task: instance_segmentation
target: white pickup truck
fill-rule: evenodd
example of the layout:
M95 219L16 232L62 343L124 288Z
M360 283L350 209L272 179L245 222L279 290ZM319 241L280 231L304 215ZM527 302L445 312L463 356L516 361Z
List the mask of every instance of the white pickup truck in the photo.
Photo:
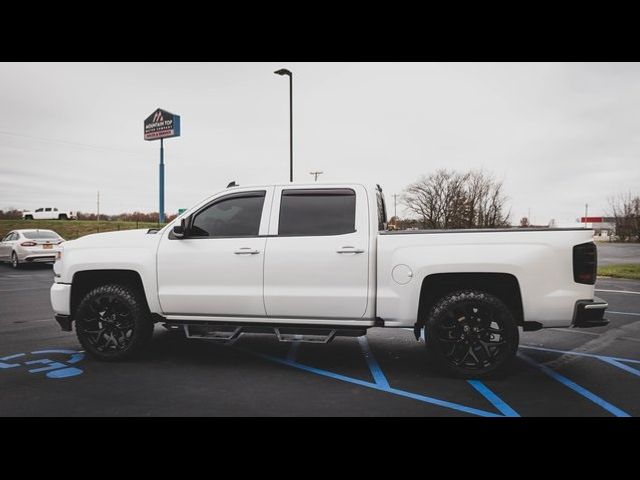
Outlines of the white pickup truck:
M76 214L71 211L65 211L59 210L55 207L43 207L37 209L33 211L26 211L22 213L22 218L26 220L71 220L76 219Z
M120 360L138 353L151 338L155 322L184 330L187 337L230 340L243 333L275 333L281 341L327 342L339 335L361 336L371 327L412 328L417 338L424 337L429 356L447 371L458 376L480 378L504 372L517 352L520 328L526 331L547 327L586 327L607 325L603 317L607 304L594 296L597 251L589 229L536 229L387 231L384 197L379 186L316 183L227 188L199 203L162 229L124 231L89 235L63 244L54 268L55 282L51 289L51 299L57 322L68 332L75 320L78 339L88 353L101 360Z

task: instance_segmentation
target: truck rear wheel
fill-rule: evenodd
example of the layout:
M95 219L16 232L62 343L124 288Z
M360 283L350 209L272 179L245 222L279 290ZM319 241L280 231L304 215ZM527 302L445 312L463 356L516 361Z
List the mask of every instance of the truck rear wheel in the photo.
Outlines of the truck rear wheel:
M437 301L430 311L425 324L425 338L428 351L433 360L443 369L449 373L462 378L484 378L498 376L505 373L511 364L518 348L519 336L517 323L509 308L497 297L480 291L472 290L465 290L451 293Z
M59 220L67 220L68 218L66 214L60 214L58 217Z
M93 357L105 361L115 361L128 359L139 353L151 339L153 331L153 324L147 309L138 292L126 286L115 284L111 284L98 287L87 293L80 303L75 316L77 337L84 349Z

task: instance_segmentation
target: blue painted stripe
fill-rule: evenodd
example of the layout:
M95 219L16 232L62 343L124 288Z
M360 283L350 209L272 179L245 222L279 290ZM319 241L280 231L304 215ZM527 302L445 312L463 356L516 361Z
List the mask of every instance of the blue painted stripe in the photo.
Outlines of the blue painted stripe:
M640 376L640 370L637 369L629 366L616 360L609 358L601 358L601 360L616 367L638 376Z
M525 345L520 344L520 348L530 349L544 351L559 353L567 354L571 355L582 356L600 359L608 359L615 360L620 362L635 363L640 364L640 360L631 359L599 355L573 351L568 351L556 349L547 348Z
M47 366L39 368L27 370L31 373L36 373L53 370L58 369L63 369L68 366L64 363L54 362L48 359L43 359L45 360L41 360L30 362L26 362L26 364L46 364Z
M76 376L82 374L83 372L82 370L74 367L70 367L51 371L45 375L49 378L56 378L54 379L66 378Z
M549 376L554 379L611 413L617 417L630 417L630 415L617 407L613 405L581 386L553 370L547 366L538 362L527 356L521 353L517 354L529 364L537 368Z
M486 411L454 403L393 388L386 388L374 383L364 381L354 378L319 369L295 362L291 362L285 359L265 354L255 352L239 347L233 347L238 350L271 361L323 376L350 383L359 385L364 387L397 395L435 405L467 413L484 417L501 417L501 415Z
M521 417L518 413L499 397L491 390L479 380L468 380L468 383L473 387L481 394L491 403L504 415L508 417Z
M366 336L362 335L364 336L357 337L369 368L376 384L384 388L390 388L390 385L386 377L382 371L371 350Z
M67 361L67 363L72 364L76 363L80 361L84 358L84 353L76 353L72 355L71 356Z

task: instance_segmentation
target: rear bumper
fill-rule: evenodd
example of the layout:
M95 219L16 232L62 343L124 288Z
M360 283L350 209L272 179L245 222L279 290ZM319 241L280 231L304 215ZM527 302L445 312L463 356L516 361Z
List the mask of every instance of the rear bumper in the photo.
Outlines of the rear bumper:
M28 263L54 263L56 258L56 253L52 254L47 254L29 255L24 257L21 261Z
M605 311L608 306L608 303L597 297L592 300L580 300L576 302L572 324L573 328L588 328L605 326L609 324L608 320L604 318Z

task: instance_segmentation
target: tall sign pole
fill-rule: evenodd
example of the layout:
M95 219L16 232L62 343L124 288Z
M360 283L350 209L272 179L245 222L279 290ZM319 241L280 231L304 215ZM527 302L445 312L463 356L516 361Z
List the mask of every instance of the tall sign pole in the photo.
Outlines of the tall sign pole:
M164 156L163 137L160 140L160 153L159 176L159 223L164 223L165 214L164 203Z
M180 136L180 116L158 108L144 120L144 140L151 141L160 139L159 187L159 223L164 223L165 219L164 198L165 183L164 166L164 138L176 137Z

